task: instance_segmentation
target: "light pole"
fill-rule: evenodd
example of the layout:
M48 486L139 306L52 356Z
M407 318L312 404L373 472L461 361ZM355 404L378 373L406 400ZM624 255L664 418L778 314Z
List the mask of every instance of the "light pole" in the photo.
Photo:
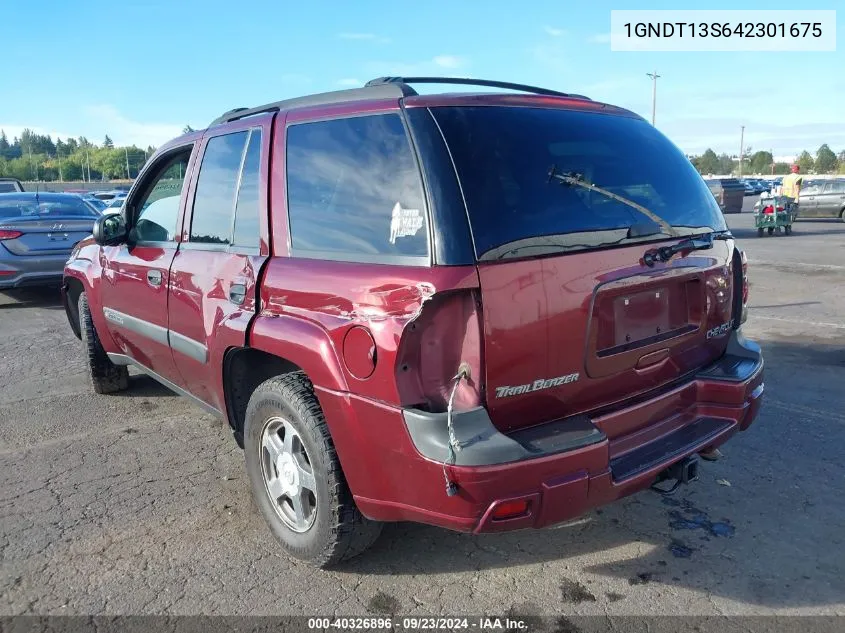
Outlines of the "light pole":
M656 114L656 92L657 80L660 76L655 69L655 73L647 73L647 76L651 78L653 82L653 92L652 115L652 125L655 126Z
M744 124L741 128L741 139L739 159L739 177L742 178L742 167L744 151L744 131L745 127Z

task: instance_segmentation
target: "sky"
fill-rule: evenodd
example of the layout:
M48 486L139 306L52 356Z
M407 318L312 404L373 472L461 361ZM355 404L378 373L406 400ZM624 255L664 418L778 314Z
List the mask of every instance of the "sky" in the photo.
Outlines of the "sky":
M837 9L837 52L612 52L609 35L611 9L674 9L679 2L578 0L515 2L511 0L428 0L424 2L245 0L148 0L2 1L5 60L0 91L0 126L11 139L25 127L57 137L84 136L100 144L107 133L116 144L158 145L179 134L186 124L201 129L224 111L312 93L360 85L372 78L387 75L469 76L525 83L586 95L651 117L652 83L645 73L658 71L656 126L686 153L699 154L707 148L736 155L740 148L740 126L745 125L745 145L786 157L827 142L836 153L845 150L845 5L839 0L816 0L805 9ZM762 20L770 9L795 9L800 3L775 0L720 2L684 2L684 9L758 9Z

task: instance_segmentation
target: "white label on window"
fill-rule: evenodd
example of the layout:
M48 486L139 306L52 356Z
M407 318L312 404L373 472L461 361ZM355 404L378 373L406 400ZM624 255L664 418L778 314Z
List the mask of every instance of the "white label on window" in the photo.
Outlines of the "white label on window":
M393 207L390 228L390 243L395 244L397 238L415 235L423 225L423 216L419 209L404 209L398 201Z

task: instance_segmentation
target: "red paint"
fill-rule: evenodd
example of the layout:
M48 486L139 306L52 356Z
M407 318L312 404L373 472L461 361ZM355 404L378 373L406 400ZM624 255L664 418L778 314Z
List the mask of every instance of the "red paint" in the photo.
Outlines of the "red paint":
M732 241L717 241L711 251L690 253L650 268L641 263L644 245L561 256L461 266L404 266L321 261L289 257L284 155L286 126L329 117L400 110L397 100L347 103L261 115L173 140L158 152L193 142L189 174L182 192L176 241L160 247L100 247L86 239L64 273L87 291L95 325L106 351L126 354L227 415L222 360L228 350L248 346L289 361L308 374L321 405L347 481L363 514L384 521L414 520L471 533L550 525L648 486L669 461L620 483L609 472L610 459L662 438L700 416L718 417L730 424L706 446L716 446L753 421L762 398L762 371L743 384L694 379L678 386L668 384L722 356L728 337L709 338L706 333L732 319ZM450 468L459 493L446 496L441 464L423 457L413 445L401 414L403 405L445 409L450 383L462 361L470 372L454 400L459 410L482 402L500 431L541 424L575 414L587 414L608 438L597 444L560 454L495 466ZM187 249L198 161L210 135L262 127L260 254ZM453 96L432 95L407 98L406 107L471 104L561 107L634 116L624 110L585 100L517 95ZM103 317L106 306L171 331L207 350L207 363L149 340ZM497 387L517 386L575 374L578 378L545 389L497 398ZM163 285L152 288L145 278L150 269L162 273ZM243 304L231 302L231 290L240 283L245 289Z
M363 327L356 326L348 330L343 340L343 356L346 367L353 377L363 380L369 378L375 369L377 360L377 346L368 330Z

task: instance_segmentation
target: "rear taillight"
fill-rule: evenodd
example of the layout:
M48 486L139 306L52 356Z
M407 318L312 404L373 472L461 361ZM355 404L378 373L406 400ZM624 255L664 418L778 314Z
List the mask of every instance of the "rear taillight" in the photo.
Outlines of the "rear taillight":
M748 268L748 261L746 253L738 248L734 248L732 271L734 285L733 290L734 301L733 302L732 317L734 328L738 328L747 320L747 307L749 292L749 286L747 270Z
M12 230L0 229L0 240L14 239L19 237L24 234L20 231Z
M748 268L748 259L746 254L744 251L740 251L742 282L742 291L741 296L742 300L741 305L740 324L745 323L747 316L747 306L749 295Z
M457 291L435 295L425 302L418 317L405 326L397 352L396 379L402 405L419 407L434 412L442 412L446 410L453 387L457 383L453 404L454 410L465 410L481 404L483 380L481 373L481 324L476 292L472 291ZM463 378L455 380L460 373Z

